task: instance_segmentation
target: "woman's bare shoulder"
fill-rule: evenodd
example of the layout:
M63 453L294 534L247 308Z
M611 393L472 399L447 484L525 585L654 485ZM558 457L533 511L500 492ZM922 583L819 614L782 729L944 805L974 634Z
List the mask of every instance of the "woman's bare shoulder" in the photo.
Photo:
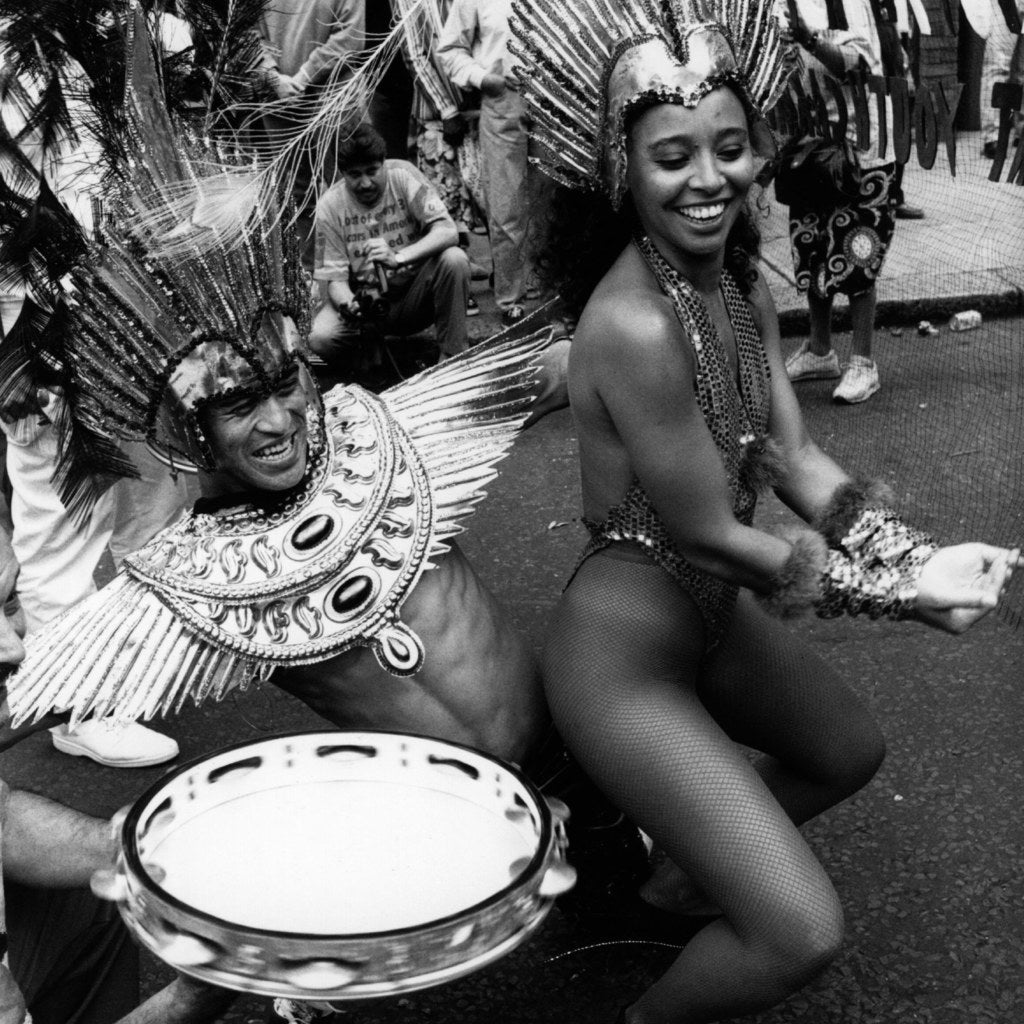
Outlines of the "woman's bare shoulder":
M671 301L642 269L620 260L598 285L590 299L578 324L574 346L578 342L591 361L600 364L608 360L618 366L632 355L652 355L664 347L678 348L682 328L674 312Z

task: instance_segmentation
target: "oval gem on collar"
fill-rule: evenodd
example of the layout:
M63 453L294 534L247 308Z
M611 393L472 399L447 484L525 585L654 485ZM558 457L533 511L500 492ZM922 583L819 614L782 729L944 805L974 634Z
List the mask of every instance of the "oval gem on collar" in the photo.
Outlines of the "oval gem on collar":
M288 540L288 544L292 551L299 557L311 555L328 541L334 532L335 528L335 520L325 513L320 513L307 518L295 528Z

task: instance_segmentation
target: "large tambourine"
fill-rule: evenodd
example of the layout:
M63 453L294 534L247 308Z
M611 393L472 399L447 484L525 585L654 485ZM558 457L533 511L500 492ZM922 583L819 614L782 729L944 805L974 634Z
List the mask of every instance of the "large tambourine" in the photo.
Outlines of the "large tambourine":
M182 766L150 788L130 809L121 828L115 892L126 923L142 944L174 968L197 979L238 991L302 999L365 999L424 988L455 979L495 961L522 943L542 923L555 898L573 886L576 871L566 862L565 806L546 799L512 766L466 747L420 736L373 731L296 733L242 744Z

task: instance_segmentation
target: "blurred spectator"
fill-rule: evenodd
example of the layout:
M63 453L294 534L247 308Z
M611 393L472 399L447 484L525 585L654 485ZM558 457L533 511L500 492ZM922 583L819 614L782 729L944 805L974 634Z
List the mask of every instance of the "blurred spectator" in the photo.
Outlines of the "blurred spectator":
M834 191L816 194L807 190L790 204L790 228L797 286L807 293L810 318L810 338L786 361L787 376L794 381L842 377L832 396L836 402L851 404L866 401L880 389L878 369L872 357L877 280L895 227L893 195L896 164L879 156L876 104L870 104L871 144L867 151L854 152L851 146L847 170L855 182L848 197ZM808 69L844 82L847 71L862 65L873 75L883 75L880 42L869 0L845 0L848 30L830 29L826 0L797 0L788 4L790 38L800 46ZM848 296L853 333L850 359L843 372L831 341L831 313L836 294ZM849 110L854 108L849 86L844 84ZM854 118L850 119L851 142L855 142Z
M371 99L368 119L385 140L388 157L404 159L409 156L410 134L410 115L414 94L414 85L411 73L402 60L392 60L386 69ZM394 15L399 14L401 9L395 0L371 0L366 9L366 33L368 46L377 45L390 32Z
M396 0L396 8L403 17L403 54L413 73L414 88L411 125L411 145L416 165L441 197L459 232L460 245L468 251L470 227L480 223L478 213L462 173L462 150L470 128L470 120L463 116L461 92L451 84L436 58L436 45L450 6L450 0ZM487 279L488 271L471 264L473 278ZM477 316L480 308L470 296L466 315ZM474 127L478 119L478 112L472 120Z
M982 157L989 159L994 158L997 147L1000 119L1000 112L992 106L993 87L1000 82L1024 82L1024 36L1011 33L998 0L991 0L991 32L986 40L982 65L981 102L982 136L983 140ZM1024 2L1018 5L1018 12L1024 17Z
M12 545L20 567L19 596L30 633L95 591L93 573L108 546L116 564L180 514L187 498L184 480L176 479L140 444L124 448L142 474L139 480L122 480L105 493L83 523L72 522L53 482L58 463L59 431L65 401L59 392L41 387L32 391L29 403L0 407L0 428L6 440L5 466L11 493ZM0 111L4 131L17 140L22 155L47 176L47 180L82 225L91 230L90 196L98 181L100 162L95 142L83 132L83 142L56 151L45 149L37 132L26 129L25 109L10 95ZM73 730L61 725L53 730L53 745L67 753L88 757L110 767L141 767L161 763L178 755L177 742L137 723L116 730L99 721L86 721ZM23 287L0 294L0 337L6 337L20 314L25 294ZM72 112L84 120L88 113L78 104ZM32 84L26 84L27 95L32 95Z
M526 247L531 203L528 188L528 143L525 106L513 76L514 62L507 48L512 0L454 0L441 32L436 51L437 59L453 84L459 88L479 90L481 97L480 136L482 188L487 214L494 275L494 296L505 325L516 323L526 315L522 306L532 274Z
M314 318L309 341L312 352L332 365L353 359L367 343L367 327L384 335L410 335L434 323L442 359L467 349L466 304L469 292L469 260L458 244L458 232L441 199L420 172L408 161L387 159L385 141L372 125L364 124L338 146L337 166L341 177L322 197L316 208L316 254L314 278L326 285L326 299Z
M275 102L262 117L267 143L271 150L278 148L294 133L304 127L316 109L319 88L343 73L345 67L366 45L365 22L365 0L275 0L267 5L260 25L263 53L262 72ZM312 269L313 209L301 202L311 185L312 169L307 160L296 183L296 198L299 204L297 228L303 241L303 264Z

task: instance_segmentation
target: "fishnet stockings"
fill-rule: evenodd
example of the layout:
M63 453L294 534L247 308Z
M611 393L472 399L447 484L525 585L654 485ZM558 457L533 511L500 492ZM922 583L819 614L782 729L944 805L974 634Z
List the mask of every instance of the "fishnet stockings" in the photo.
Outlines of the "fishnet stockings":
M883 755L882 739L870 714L824 663L742 595L723 642L705 657L701 618L692 600L663 571L646 561L621 560L614 549L591 556L581 567L559 606L544 656L545 685L556 725L586 772L723 911L723 916L702 930L631 1011L642 1024L702 1024L772 1006L807 981L833 957L841 939L842 915L833 887L795 826L856 791L870 779ZM766 752L755 767L734 740Z

